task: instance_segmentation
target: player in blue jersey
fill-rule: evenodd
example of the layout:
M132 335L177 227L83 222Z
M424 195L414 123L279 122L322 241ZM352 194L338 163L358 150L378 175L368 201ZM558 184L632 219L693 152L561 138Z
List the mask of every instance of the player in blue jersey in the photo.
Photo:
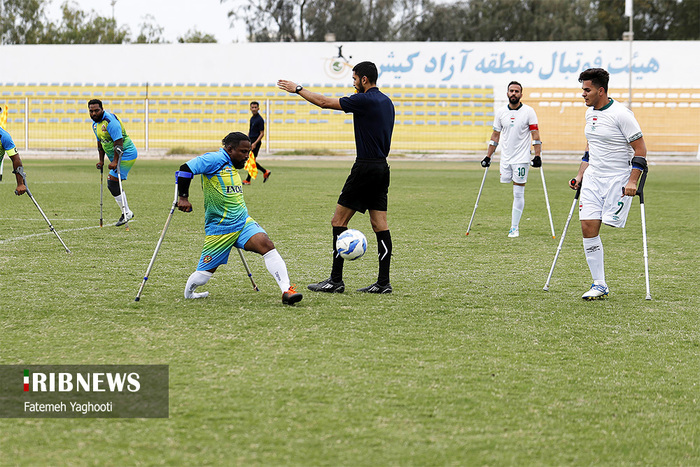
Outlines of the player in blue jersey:
M243 197L242 182L238 171L243 168L251 150L251 144L248 136L239 132L234 132L227 135L222 141L223 146L219 151L206 153L189 161L181 166L178 175L178 210L191 213L192 206L188 198L191 179L194 174L201 174L205 211L205 230L206 236L202 253L196 271L189 276L184 293L186 299L207 298L208 292L196 293L194 289L207 283L219 266L227 263L231 249L235 247L258 253L263 256L267 269L277 282L283 294L282 299L283 304L293 305L304 297L290 284L286 264L263 228L249 216Z
M392 292L389 273L392 250L392 242L387 220L388 192L390 181L390 170L386 160L389 153L395 118L394 106L389 97L382 93L376 85L378 74L376 66L371 62L362 62L353 67L353 84L358 93L347 97L333 98L309 91L291 81L279 80L278 87L290 93L296 93L318 107L339 110L353 114L353 119L357 157L339 197L334 215L331 221L333 233L333 259L331 275L328 279L308 286L311 291L342 293L345 289L342 274L344 259L337 253L336 242L338 236L348 228L349 221L357 211L363 213L368 210L372 227L376 235L378 247L379 269L377 282L367 287L361 288L359 292L384 294Z
M22 177L18 170L23 165L15 144L9 132L0 127L0 160L2 160L6 154L9 156L13 164L13 173L15 173L17 185L15 190L15 194L20 195L24 194L27 190Z
M105 153L110 161L109 167L108 187L122 213L115 225L119 226L124 224L134 217L134 213L129 208L126 196L120 189L117 168L118 163L123 184L135 162L137 157L137 150L120 119L115 115L104 110L102 102L98 99L93 99L88 102L89 113L93 123L92 127L96 137L99 161L95 166L99 169L103 169Z

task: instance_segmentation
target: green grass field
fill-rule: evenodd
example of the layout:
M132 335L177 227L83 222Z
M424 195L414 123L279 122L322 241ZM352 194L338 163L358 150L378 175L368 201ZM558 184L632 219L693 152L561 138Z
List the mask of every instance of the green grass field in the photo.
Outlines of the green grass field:
M476 163L392 161L389 219L393 239L392 296L373 296L353 292L377 279L376 243L367 216L358 215L350 224L366 233L370 244L366 257L345 265L346 294L311 294L304 286L327 277L330 270L330 218L351 162L266 162L274 174L264 186L260 178L244 191L251 215L267 230L287 264L292 281L307 293L296 307L283 307L279 290L258 255L246 255L261 292L254 292L236 254L203 289L212 293L206 300L184 301L184 282L196 266L203 239L202 193L195 181L192 191L193 214L176 212L140 302L133 301L172 203L177 161L138 161L125 186L135 217L130 229L99 226L99 174L92 161L24 161L31 191L73 252L67 255L27 196L16 198L7 165L0 188L1 348L2 364L166 364L170 366L170 419L0 419L0 465L700 465L700 340L699 297L700 167L651 165L646 191L652 301L645 300L640 211L636 200L625 229L602 229L610 296L605 302L585 302L579 297L591 285L575 213L548 293L542 290L574 195L566 183L576 172L575 164L545 165L557 239L551 237L539 174L531 170L519 239L507 239L513 189L498 183L497 169L490 171L470 236L464 236L484 170ZM112 224L120 215L105 186L105 219Z

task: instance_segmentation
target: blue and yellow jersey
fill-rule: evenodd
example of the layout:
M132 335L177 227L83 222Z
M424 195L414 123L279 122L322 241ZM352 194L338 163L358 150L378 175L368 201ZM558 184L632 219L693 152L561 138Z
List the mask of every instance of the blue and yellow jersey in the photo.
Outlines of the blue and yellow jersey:
M204 195L205 217L205 234L210 235L221 235L239 231L243 228L248 217L248 212L243 198L242 181L238 172L233 166L230 158L223 148L216 152L210 152L186 162L193 174L201 174L202 187Z
M93 122L93 130L97 139L101 144L110 161L112 161L114 156L114 141L123 139L123 144L124 154L121 160L132 160L137 158L137 153L136 148L132 141L128 135L124 126L120 119L116 115L104 110L103 119L99 122Z
M0 127L0 161L6 153L10 157L17 155L16 146L11 136L7 131Z

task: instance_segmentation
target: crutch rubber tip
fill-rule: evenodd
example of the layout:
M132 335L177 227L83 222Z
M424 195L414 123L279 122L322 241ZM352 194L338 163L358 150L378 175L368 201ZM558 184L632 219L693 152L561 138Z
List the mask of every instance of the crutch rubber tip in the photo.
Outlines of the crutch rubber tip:
M469 234L469 232L466 232L465 236L468 236Z
M546 285L543 289L543 291L548 291L548 287Z
M646 298L646 300L652 300L652 299L651 295L647 295Z
M135 300L137 302L141 301L140 300L140 297L136 297Z

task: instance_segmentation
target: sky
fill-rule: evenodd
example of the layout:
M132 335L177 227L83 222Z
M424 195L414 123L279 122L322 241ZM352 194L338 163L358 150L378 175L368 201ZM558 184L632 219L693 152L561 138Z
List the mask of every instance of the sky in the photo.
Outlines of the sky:
M164 39L170 42L176 42L178 36L182 36L189 30L195 28L201 32L214 35L219 43L245 42L245 26L241 22L237 23L235 28L230 28L230 21L227 15L235 6L241 4L246 0L227 0L223 3L218 0L116 0L114 7L114 15L118 26L129 25L132 41L138 36L145 16L150 14L155 19L150 21L164 28L163 33ZM79 9L88 12L93 9L101 16L112 18L112 0L51 0L46 12L53 21L58 21L61 17L61 5L67 1L77 5Z

